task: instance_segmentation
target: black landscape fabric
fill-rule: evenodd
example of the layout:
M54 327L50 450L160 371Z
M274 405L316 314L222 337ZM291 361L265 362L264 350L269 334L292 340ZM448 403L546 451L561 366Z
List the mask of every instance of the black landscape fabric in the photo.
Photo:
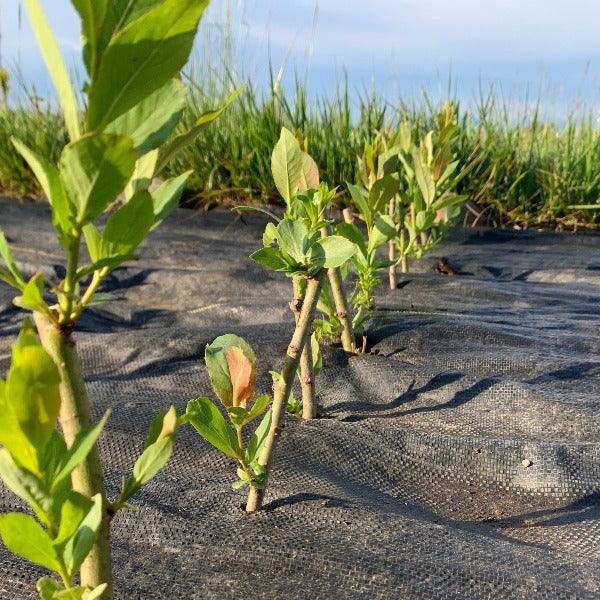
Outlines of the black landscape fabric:
M310 423L288 418L273 468L264 512L248 518L241 510L245 495L231 490L234 467L189 429L181 432L171 464L136 498L137 509L120 511L113 524L116 597L126 600L217 598L469 598L599 598L600 587L600 235L476 230L458 230L389 294L381 287L377 317L372 326L370 353L348 358L338 349L325 349L325 368L318 379L318 397L325 417ZM292 329L289 280L253 264L246 256L258 247L264 221L219 211L203 213L179 210L142 246L139 261L116 271L104 286L120 300L96 307L82 318L77 336L96 418L109 407L113 410L101 443L110 495L116 495L122 477L140 453L150 420L173 403L183 411L188 400L211 392L202 356L205 344L230 331L248 339L259 357L260 391L270 391L269 369L279 369ZM13 245L18 262L29 276L40 268L49 279L61 274L62 255L54 242L47 206L0 202L0 223ZM1 549L0 554L0 598L8 600L35 598L34 583L42 572ZM12 306L13 291L0 283L0 366L4 372L24 313ZM454 277L438 273L432 268L443 255L462 272ZM21 503L0 485L0 511L19 509Z

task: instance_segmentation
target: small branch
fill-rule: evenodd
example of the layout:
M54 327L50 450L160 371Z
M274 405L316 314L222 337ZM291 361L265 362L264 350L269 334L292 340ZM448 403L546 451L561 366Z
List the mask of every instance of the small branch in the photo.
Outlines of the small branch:
M250 513L260 510L269 475L269 467L282 427L282 423L286 405L300 360L301 350L308 340L312 326L325 272L321 271L316 277L309 278L302 308L295 330L288 348L286 358L280 379L276 385L272 409L271 426L258 462L268 470L264 485L262 490L251 489L247 500L246 511Z

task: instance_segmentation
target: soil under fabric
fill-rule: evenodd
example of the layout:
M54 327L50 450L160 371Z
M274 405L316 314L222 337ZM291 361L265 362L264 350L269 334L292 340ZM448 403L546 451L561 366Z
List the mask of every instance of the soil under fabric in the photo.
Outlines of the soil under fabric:
M598 598L600 594L600 236L485 230L458 231L400 283L395 293L380 292L378 317L372 328L370 353L348 359L338 348L325 350L325 368L318 380L318 399L328 417L310 423L288 418L273 468L264 512L248 518L240 509L246 496L230 490L234 466L189 429L178 437L175 459L137 498L138 510L120 511L113 526L116 597L124 599L259 598ZM261 392L270 390L269 369L279 369L293 327L289 281L252 263L246 256L259 246L263 221L218 211L202 214L180 210L140 249L141 260L115 272L104 287L122 299L91 309L81 321L77 337L97 418L110 406L113 410L101 444L111 496L141 450L150 419L173 403L183 411L188 399L211 393L202 357L205 344L221 333L235 332L251 342L259 358ZM49 278L59 276L62 254L54 244L47 207L0 202L0 221L26 274L41 268ZM34 598L34 582L42 572L1 549L0 554L0 598ZM23 314L10 303L14 292L0 283L0 367L4 373ZM462 272L454 277L436 273L432 267L442 255ZM0 485L0 511L17 509L21 504Z

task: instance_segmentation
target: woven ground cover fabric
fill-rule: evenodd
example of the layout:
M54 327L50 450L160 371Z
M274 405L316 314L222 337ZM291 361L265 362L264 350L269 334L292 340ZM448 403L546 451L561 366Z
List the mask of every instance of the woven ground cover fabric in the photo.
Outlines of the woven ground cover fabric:
M399 282L396 292L380 291L368 354L348 358L337 348L325 348L325 367L317 381L322 417L310 423L288 418L273 466L264 512L248 518L240 509L245 495L230 490L234 467L189 429L179 435L174 460L136 499L137 509L120 512L113 524L116 597L126 600L213 598L599 598L600 589L600 235L476 230L459 230ZM264 221L217 211L202 214L180 209L140 248L140 260L116 271L104 285L120 300L91 309L81 320L77 336L96 418L110 406L112 413L101 442L109 495L116 495L122 477L140 452L150 419L173 403L182 411L190 398L211 393L202 357L204 346L219 334L233 332L249 340L259 357L259 391L270 391L269 370L280 368L293 325L289 281L252 263L246 256L258 247ZM62 254L55 244L46 206L0 202L0 222L13 246L19 264L29 276L40 268L49 278L61 275ZM41 572L1 549L0 554L0 599L34 598L33 584ZM0 283L0 366L5 373L23 314L10 303L15 293ZM0 485L0 511L20 509L21 503ZM454 277L438 273L432 268L443 255L461 272Z

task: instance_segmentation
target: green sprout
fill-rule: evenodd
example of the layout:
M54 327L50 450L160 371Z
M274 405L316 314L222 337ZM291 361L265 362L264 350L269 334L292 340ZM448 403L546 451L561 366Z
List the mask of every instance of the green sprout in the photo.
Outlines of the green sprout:
M400 167L401 188L390 211L397 225L398 235L391 241L390 258L397 262L390 267L390 287L395 288L395 272L398 262L403 273L408 272L408 258L419 259L443 239L460 214L467 197L455 191L460 182L477 163L473 156L462 168L453 149L459 132L455 114L455 107L449 103L438 116L436 128L428 132L422 139L415 141L416 133L404 122L397 133Z
M254 391L256 379L256 358L250 346L242 338L229 334L217 338L210 344L206 346L205 361L213 389L227 415L227 421L222 415L217 405L206 396L189 401L185 418L206 441L225 454L238 462L237 479L232 485L234 490L247 486L256 490L262 489L266 473L265 468L259 463L258 458L264 446L271 422L271 411L267 411L271 398L266 394L254 399ZM244 442L244 429L262 415L262 419L245 446Z

